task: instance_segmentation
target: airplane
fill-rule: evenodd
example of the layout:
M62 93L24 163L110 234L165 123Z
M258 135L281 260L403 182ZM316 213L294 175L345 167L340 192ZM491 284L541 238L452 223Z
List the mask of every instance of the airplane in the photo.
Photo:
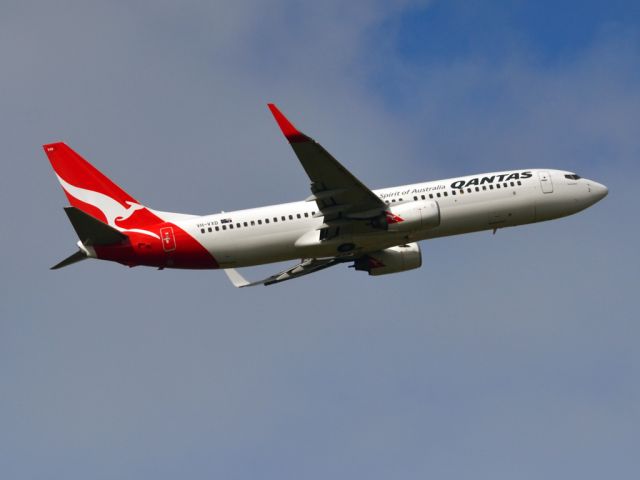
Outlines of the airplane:
M273 103L267 105L310 179L310 195L303 201L201 216L153 210L136 200L61 141L42 146L71 205L65 211L78 237L78 251L51 268L58 269L89 258L113 261L130 267L141 266L188 269L223 269L234 287L275 284L344 263L375 277L419 268L423 262L419 241L486 230L495 232L499 229L550 220L574 214L596 203L609 193L606 186L568 171L549 169L521 169L473 175L374 190L368 188L318 143L297 129ZM258 281L247 281L236 268L299 259L294 266Z

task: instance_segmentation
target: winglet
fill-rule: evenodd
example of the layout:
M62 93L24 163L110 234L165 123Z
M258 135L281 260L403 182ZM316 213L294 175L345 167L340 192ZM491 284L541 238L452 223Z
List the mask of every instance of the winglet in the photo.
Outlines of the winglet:
M232 268L228 269L224 269L224 271L233 285L238 288L249 286L252 284L246 280L238 271Z
M269 103L268 106L275 119L282 131L284 135L290 143L297 143L306 142L311 139L298 130L280 111L274 103Z

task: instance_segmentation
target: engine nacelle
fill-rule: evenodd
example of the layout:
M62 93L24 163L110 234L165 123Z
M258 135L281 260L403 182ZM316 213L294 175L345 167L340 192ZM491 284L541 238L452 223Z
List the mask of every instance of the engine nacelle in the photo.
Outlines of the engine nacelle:
M355 261L354 266L356 270L363 271L367 271L369 275L381 275L401 272L418 268L422 265L420 246L416 243L405 244L370 253Z
M437 201L425 200L396 205L392 206L386 213L386 221L389 232L407 232L436 227L440 224L440 210Z

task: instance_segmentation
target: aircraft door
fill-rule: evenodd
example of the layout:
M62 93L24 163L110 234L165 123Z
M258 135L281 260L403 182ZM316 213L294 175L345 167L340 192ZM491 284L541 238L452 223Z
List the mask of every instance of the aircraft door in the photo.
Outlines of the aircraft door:
M176 244L174 232L172 227L165 227L160 229L160 235L162 243L163 249L166 252L170 252L176 250Z
M541 186L543 194L544 193L553 193L553 186L550 174L546 171L539 171L538 173Z

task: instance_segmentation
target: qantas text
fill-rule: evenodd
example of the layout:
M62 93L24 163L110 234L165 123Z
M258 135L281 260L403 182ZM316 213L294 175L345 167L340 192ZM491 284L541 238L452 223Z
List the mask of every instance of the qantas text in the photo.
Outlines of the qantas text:
M508 173L483 177L477 177L467 180L459 180L451 183L451 189L458 189L470 186L474 186L494 183L494 181L500 182L507 181L530 178L532 177L532 173L528 171L523 172Z

